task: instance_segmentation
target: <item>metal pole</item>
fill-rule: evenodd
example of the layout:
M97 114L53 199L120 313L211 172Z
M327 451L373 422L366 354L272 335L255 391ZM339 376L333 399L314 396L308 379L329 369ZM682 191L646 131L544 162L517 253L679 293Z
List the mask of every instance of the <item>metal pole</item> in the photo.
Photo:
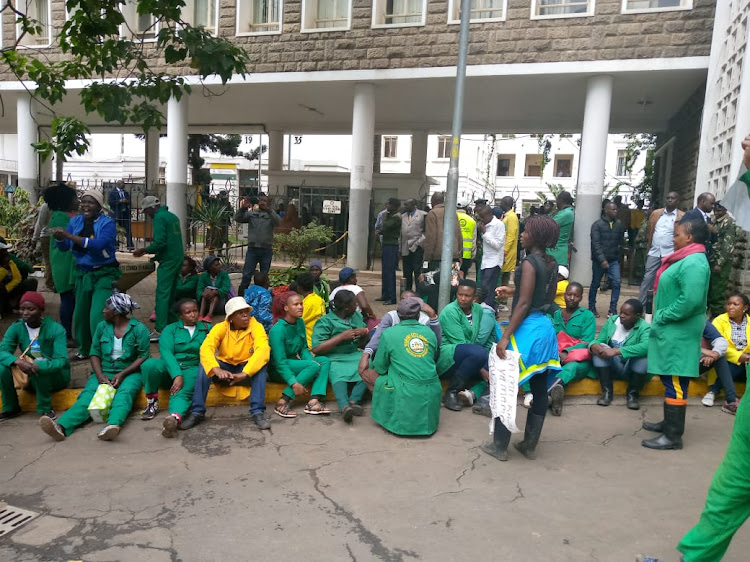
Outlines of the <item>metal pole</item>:
M439 298L438 303L440 311L450 302L450 290L451 270L453 259L453 244L455 232L458 182L459 174L459 154L464 95L464 88L467 59L471 0L461 0L459 44L452 127L452 142L445 200L445 208L440 273Z

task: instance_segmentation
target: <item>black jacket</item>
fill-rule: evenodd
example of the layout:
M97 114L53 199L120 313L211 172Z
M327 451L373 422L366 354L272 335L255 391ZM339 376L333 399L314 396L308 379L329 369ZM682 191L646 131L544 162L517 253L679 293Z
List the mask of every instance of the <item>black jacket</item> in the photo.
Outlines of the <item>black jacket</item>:
M622 223L616 219L612 225L604 219L600 218L592 224L590 237L591 239L591 260L601 263L603 261L619 261L621 249L623 245L623 228Z

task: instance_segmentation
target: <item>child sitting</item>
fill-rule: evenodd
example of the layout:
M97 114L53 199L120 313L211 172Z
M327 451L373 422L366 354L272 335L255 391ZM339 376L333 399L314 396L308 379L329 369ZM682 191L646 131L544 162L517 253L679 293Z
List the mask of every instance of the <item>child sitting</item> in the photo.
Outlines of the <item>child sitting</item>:
M199 321L211 323L213 315L224 308L224 304L231 289L231 283L227 272L221 269L221 260L216 256L208 256L203 263L204 272L198 278L197 288L196 293L197 299L200 303Z
M251 314L263 327L268 334L273 323L273 318L271 310L273 296L269 288L269 277L267 272L255 271L253 278L254 284L248 287L244 293L244 300L252 307Z

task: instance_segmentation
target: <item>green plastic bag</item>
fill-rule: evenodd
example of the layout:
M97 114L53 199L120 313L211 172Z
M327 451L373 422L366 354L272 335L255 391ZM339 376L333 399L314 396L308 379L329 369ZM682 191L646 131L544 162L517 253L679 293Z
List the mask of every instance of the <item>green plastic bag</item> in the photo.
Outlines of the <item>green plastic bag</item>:
M116 389L110 384L100 384L88 407L89 414L94 422L101 423L105 423L107 420L111 406L115 397Z

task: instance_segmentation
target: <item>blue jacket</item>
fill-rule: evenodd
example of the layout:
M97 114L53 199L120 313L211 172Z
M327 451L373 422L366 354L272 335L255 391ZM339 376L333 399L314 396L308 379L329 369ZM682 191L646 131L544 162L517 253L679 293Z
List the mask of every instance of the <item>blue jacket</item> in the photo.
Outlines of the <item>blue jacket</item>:
M107 265L116 265L116 243L117 233L115 221L103 213L94 222L94 236L88 239L87 247L82 251L73 249L73 244L70 240L56 241L57 246L60 251L72 251L77 267L85 271L91 271ZM66 230L71 234L80 235L84 225L84 218L81 213L71 218Z
M273 318L271 308L273 297L270 291L262 287L255 285L251 285L244 293L244 300L252 307L251 316L261 323L268 334L273 323Z

